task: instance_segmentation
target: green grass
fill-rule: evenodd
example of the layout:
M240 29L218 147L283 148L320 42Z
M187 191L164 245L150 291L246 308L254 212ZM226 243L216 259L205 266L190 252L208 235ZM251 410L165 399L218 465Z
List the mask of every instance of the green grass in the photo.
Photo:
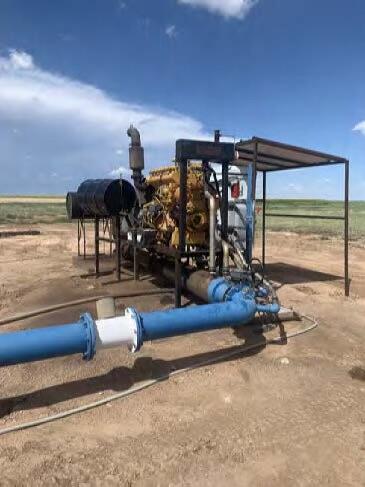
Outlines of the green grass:
M41 223L64 223L68 221L64 202L51 202L47 201L27 202L15 201L23 197L19 196L14 198L14 201L0 202L0 224L10 224L25 225ZM267 217L267 229L274 231L290 231L300 233L314 233L326 236L338 236L342 235L344 225L342 221L301 219L289 218ZM343 216L343 203L338 201L314 200L268 200L267 205L267 213L280 213ZM365 238L365 201L350 202L350 234L352 239ZM261 225L261 213L257 215L257 230L260 231ZM259 211L262 205L258 201L257 206Z
M14 202L8 203L0 203L0 224L8 224L25 225L43 223L63 223L68 221L66 212L65 203L46 203L42 202L30 203Z
M285 213L294 215L298 214L332 216L344 216L343 202L337 201L315 200L267 200L266 212L269 213L281 214ZM266 221L267 223L267 229L275 231L290 231L298 233L314 233L331 236L343 235L344 222L333 220L321 220L272 217L268 216ZM365 237L365 201L350 202L350 234L352 239L357 239ZM261 229L261 212L257 219L257 228ZM258 208L262 206L259 201Z

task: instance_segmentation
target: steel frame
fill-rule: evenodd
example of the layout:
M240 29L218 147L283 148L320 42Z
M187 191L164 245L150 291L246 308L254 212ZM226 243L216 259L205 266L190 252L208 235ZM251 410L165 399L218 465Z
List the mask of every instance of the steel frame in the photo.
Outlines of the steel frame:
M262 202L262 264L265 269L266 247L266 217L299 218L330 220L337 220L344 221L344 286L345 296L349 297L350 291L349 262L349 160L341 158L335 158L335 156L327 156L333 159L335 159L334 162L323 163L310 166L306 165L305 167L314 167L326 165L344 164L344 215L341 217L334 216L314 215L316 216L303 214L297 215L289 214L267 213L266 210L267 184L267 172L274 172L275 170L268 170L260 171L263 173L262 186L263 199ZM254 139L255 141L254 161L255 171L256 173L257 155L257 144L262 139ZM314 155L318 154L317 152L304 149L299 149L303 152ZM270 141L273 146L278 144ZM280 147L285 146L285 144L280 144ZM286 170L284 168L276 170ZM291 167L286 169L293 169ZM304 166L298 166L302 168Z
M121 235L120 228L121 216L117 215L107 219L98 217L94 217L94 237L95 259L95 275L97 279L100 275L100 242L110 243L109 244L110 255L112 255L112 245L115 245L115 270L117 281L121 281ZM113 236L112 231L112 221L115 221L116 233L115 239ZM102 230L104 236L100 236L100 221L102 221ZM106 232L108 231L109 237L105 237Z
M186 257L188 258L200 254L208 255L210 251L190 251L186 249L186 229L187 197L187 175L188 159L176 159L179 166L180 203L179 201L179 244L177 249L171 252L171 249L165 252L161 247L156 248L157 251L166 255L170 254L174 257L175 275L175 307L181 307L182 285L182 258ZM228 161L214 161L222 165L221 219L221 233L223 238L226 238L228 233L228 214L229 166ZM214 131L214 142L220 143L220 130ZM220 271L222 271L222 260L220 255Z

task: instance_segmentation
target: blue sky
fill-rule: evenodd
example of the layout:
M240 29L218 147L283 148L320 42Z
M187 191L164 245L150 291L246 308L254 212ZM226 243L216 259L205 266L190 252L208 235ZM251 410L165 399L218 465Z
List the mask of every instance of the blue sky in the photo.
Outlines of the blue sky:
M175 139L183 137L208 137L216 127L237 138L247 138L256 135L334 153L351 158L351 199L365 199L365 2L360 0L152 0L65 0L56 3L44 0L0 0L0 165L2 169L0 193L62 193L76 188L81 180L88 177L108 177L127 165L128 142L125 132L131 122L140 128L145 148L148 169L168 163L173 155ZM269 196L342 198L342 168L334 167L269 175Z

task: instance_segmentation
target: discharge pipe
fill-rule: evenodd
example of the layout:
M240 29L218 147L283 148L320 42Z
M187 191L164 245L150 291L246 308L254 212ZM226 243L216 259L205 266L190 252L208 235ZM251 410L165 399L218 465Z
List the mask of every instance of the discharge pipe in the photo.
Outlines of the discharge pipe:
M144 168L144 149L141 144L141 140L139 130L132 125L127 129L127 135L130 137L131 141L129 149L129 165L132 172L132 178L134 182L135 187L139 190L143 189L143 179L142 172Z
M95 320L88 314L83 314L78 322L70 324L0 334L0 366L12 365L22 363L81 353L85 360L91 360L99 349L127 346L130 350L134 352L140 349L145 341L232 326L240 326L249 322L254 318L256 311L275 313L279 312L280 305L275 303L268 305L256 304L255 290L247 283L234 283L221 278L206 281L208 286L206 290L209 304L187 308L141 313L133 308L127 308L124 316Z

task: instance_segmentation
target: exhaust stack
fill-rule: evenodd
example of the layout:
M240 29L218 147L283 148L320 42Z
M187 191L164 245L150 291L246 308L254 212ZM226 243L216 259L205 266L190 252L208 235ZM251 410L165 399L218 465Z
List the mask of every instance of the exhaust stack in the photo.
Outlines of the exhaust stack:
M142 172L144 168L144 150L141 144L140 133L132 124L127 131L127 135L131 138L131 143L129 149L129 165L132 172L132 179L134 180L136 188L141 184L143 179Z

